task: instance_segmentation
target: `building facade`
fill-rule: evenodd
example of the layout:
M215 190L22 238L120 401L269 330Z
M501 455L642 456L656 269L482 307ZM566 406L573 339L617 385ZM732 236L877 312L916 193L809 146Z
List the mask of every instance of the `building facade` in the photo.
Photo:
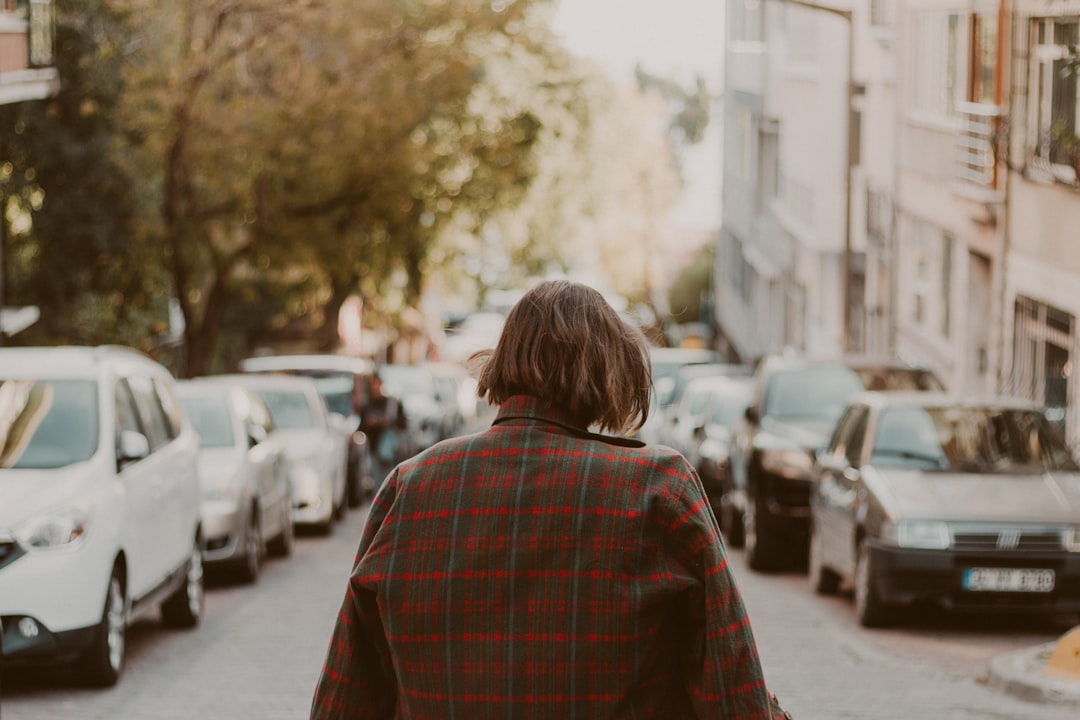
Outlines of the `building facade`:
M42 99L54 95L59 87L58 73L54 65L54 8L52 0L0 0L0 105Z
M718 329L733 353L748 359L789 346L810 354L856 352L898 356L933 366L954 390L969 394L1008 393L1042 401L1074 445L1080 444L1080 390L1072 375L1080 348L1076 319L1080 313L1080 254L1075 252L1080 206L1080 0L730 0L729 9L723 227L718 239L716 288Z

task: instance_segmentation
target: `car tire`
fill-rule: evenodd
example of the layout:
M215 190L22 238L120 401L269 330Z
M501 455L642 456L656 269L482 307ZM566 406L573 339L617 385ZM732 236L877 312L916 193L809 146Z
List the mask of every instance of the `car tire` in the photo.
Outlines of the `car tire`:
M318 534L327 537L331 536L333 534L335 525L337 518L337 514L336 509L332 509L328 517L323 521L315 526Z
M273 556L278 557L287 557L291 555L293 551L295 540L295 527L291 515L291 511L287 508L285 512L285 516L282 521L282 531L268 543L268 553Z
M889 609L881 600L876 590L877 574L873 564L868 541L864 538L858 545L856 562L854 600L856 616L861 626L869 628L886 626L892 617Z
M249 517L243 540L244 544L243 557L236 563L240 580L248 585L256 582L260 573L264 547L259 519L260 513L258 507L252 507L249 512Z
M808 578L810 587L816 594L823 595L835 594L839 590L840 580L839 575L824 565L824 561L820 533L811 524L810 532L808 558Z
M161 605L162 622L167 626L178 628L192 628L199 624L203 612L205 596L204 571L201 538L197 536L193 545L192 551L184 567L184 582Z
M770 572L776 569L778 562L777 554L773 540L760 532L760 516L758 511L760 502L754 495L750 495L747 500L747 504L743 518L744 556L749 567L755 571L764 572Z
M742 548L744 544L744 537L741 514L728 495L721 497L719 520L721 531L728 545L733 548Z
M107 589L102 620L94 632L94 636L91 644L76 661L73 670L76 677L88 685L99 687L110 687L117 683L122 673L126 654L126 630L127 624L125 587L121 568L118 564L113 569Z
M362 486L362 474L359 466L360 462L356 462L349 474L347 486L347 496L348 500L347 504L350 509L354 509L360 507L364 501L364 490Z

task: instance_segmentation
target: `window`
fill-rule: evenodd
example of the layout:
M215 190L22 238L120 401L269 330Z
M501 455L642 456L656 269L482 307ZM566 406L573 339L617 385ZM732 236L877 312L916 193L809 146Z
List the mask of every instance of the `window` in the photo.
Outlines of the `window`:
M153 381L148 377L140 377L134 376L128 379L127 383L133 397L140 421L152 451L157 449L168 443L170 439L168 420L157 395Z
M1014 339L1012 372L1008 389L1012 392L1042 403L1046 408L1048 418L1062 431L1066 431L1067 411L1073 391L1070 387L1071 370L1073 365L1071 349L1077 346L1077 324L1074 316L1065 311L1030 298L1017 296L1014 309ZM1076 429L1071 429L1070 437L1076 434Z
M990 14L974 14L971 21L971 40L970 47L971 67L968 94L968 100L973 103L996 104L995 92L997 69L997 55L998 35L997 16Z
M960 91L963 68L960 54L962 25L958 14L935 11L915 13L914 21L913 46L911 50L912 63L911 104L917 110L933 116L950 117L956 115L956 106Z
M1080 44L1080 21L1076 18L1043 18L1032 21L1031 33L1030 122L1035 136L1031 138L1034 158L1050 164L1072 166L1074 152L1080 143L1076 139L1078 131L1078 76L1073 48Z
M764 40L762 6L765 0L734 0L730 4L730 40L737 42L759 42Z
M941 338L948 338L952 330L951 293L954 238L950 234L925 221L915 220L913 224L914 243L913 290L911 317L914 323L934 332Z

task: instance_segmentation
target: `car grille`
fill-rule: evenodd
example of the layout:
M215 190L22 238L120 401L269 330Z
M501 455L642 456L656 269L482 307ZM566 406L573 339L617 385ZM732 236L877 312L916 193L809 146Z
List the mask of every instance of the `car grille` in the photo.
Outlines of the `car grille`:
M959 531L954 533L954 549L958 551L1053 552L1062 550L1062 538L1060 532L1044 530L983 530L979 531Z
M0 568L1 568L11 563L25 552L13 539L5 537L0 537Z

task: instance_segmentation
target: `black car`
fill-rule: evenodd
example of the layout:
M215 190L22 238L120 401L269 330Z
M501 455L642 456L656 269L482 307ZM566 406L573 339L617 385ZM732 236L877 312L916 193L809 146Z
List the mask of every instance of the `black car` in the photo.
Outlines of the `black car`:
M755 370L753 396L741 422L736 427L731 448L732 491L721 502L730 509L726 514L726 536L731 540L742 539L748 566L757 571L775 570L788 560L805 560L808 538L809 501L815 452L823 446L846 405L855 394L867 389L941 390L944 386L931 370L901 362L861 357L824 359L775 355L764 358Z
M857 394L838 423L828 445L818 454L811 503L811 532L808 573L812 589L823 594L853 585L856 616L863 626L881 625L897 618L899 609L922 601L953 609L1057 613L1072 619L1080 606L1080 469L1042 408L1028 401L1001 398L967 399L936 393L867 393Z

